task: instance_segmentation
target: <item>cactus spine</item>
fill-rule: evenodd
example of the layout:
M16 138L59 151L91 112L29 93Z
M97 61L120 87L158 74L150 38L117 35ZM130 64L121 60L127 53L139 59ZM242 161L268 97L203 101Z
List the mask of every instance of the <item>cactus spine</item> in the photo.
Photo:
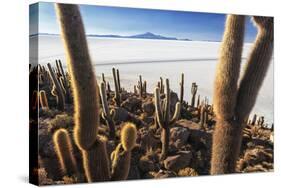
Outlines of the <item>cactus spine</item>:
M83 165L86 176L88 182L97 181L104 181L110 179L109 168L104 140L97 136L97 134L99 123L99 103L98 90L96 78L91 62L88 50L88 47L83 24L79 9L77 5L63 4L56 4L56 12L60 23L61 33L64 43L65 50L67 57L67 64L71 78L71 83L74 95L75 117L74 138L77 145L82 152L83 158Z
M39 93L40 103L43 110L48 110L49 108L48 101L46 96L46 92L43 90L42 89Z
M50 63L47 64L49 71L49 72L53 85L53 92L51 93L55 94L57 102L58 108L59 110L63 111L64 109L65 99L61 85L55 74L53 70L53 68L52 68Z
M115 139L115 124L113 120L113 115L114 114L110 113L109 107L107 101L105 87L105 83L103 82L101 82L100 87L100 93L102 104L103 111L102 116L103 118L106 122L110 130L110 136L109 134L110 139ZM112 112L114 112L113 110Z
M172 126L178 119L180 114L180 110L181 106L180 102L177 102L174 114L172 118L170 116L170 92L169 81L170 80L166 79L166 94L164 106L164 108L163 110L161 106L160 93L160 89L158 88L155 89L155 94L154 92L155 98L155 102L156 116L157 122L160 126L162 129L161 137L162 147L161 157L159 157L163 160L165 159L168 152L169 143L170 131L170 126Z
M214 94L214 110L217 118L217 122L214 133L213 138L211 170L211 174L220 174L231 173L235 171L236 161L238 157L240 150L243 129L245 120L248 116L255 102L257 94L264 78L272 54L273 44L273 20L270 18L258 17L254 17L254 21L258 24L258 34L251 53L247 63L245 72L238 88L237 84L239 77L243 41L245 20L245 16L228 15L226 22L226 26L223 39L219 64L218 63L215 81Z
M135 125L131 123L126 123L122 129L121 132L121 142L116 148L114 152L113 150L112 157L112 180L123 180L127 179L129 173L131 157L131 151L134 147L136 143L137 131Z
M192 97L191 101L191 105L193 108L195 104L196 92L197 94L198 85L196 83L192 83L191 91Z
M73 154L73 149L71 141L71 139L67 130L65 129L60 129L56 131L53 136L53 139L55 150L56 153L60 163L61 169L64 175L71 175L76 174L77 176L78 172L77 163L75 158Z

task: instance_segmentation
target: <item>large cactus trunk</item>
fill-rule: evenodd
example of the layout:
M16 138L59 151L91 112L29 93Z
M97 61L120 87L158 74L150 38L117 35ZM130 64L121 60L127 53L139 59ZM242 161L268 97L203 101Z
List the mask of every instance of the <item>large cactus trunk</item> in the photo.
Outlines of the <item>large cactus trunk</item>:
M217 69L214 92L214 109L216 114L217 122L213 136L212 156L211 167L211 174L222 174L235 172L236 162L240 152L243 128L245 120L248 116L254 106L259 89L264 79L272 55L273 47L273 21L271 18L259 17L254 17L254 20L258 26L258 34L246 66L245 72L238 88L238 83L240 68L243 40L245 20L244 16L239 16L231 15L227 17L226 27L222 44L220 59Z

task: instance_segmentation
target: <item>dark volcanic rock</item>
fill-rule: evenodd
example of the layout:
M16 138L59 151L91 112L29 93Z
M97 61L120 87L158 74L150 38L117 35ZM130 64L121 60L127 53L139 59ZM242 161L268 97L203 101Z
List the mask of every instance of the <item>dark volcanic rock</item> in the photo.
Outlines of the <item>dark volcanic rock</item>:
M176 155L167 157L164 161L164 165L166 169L173 171L177 171L184 168L188 167L190 163L192 158L192 154L191 151L181 151Z

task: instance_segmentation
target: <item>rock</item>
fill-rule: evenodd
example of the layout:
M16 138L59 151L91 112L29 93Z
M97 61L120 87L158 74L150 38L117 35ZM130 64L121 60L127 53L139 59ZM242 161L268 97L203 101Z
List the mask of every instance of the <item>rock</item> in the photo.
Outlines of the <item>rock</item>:
M127 179L128 180L140 179L141 178L140 175L138 167L135 165L131 165L130 168L129 173Z
M145 113L149 116L152 116L153 115L155 110L155 106L151 98L149 98L149 99L145 101L142 105L142 108Z
M192 154L191 151L181 151L176 155L167 157L164 161L164 165L166 169L173 171L177 171L176 172L181 169L188 167L190 163L192 158Z
M188 142L192 144L193 148L194 146L196 150L198 150L206 148L211 148L212 139L212 135L210 133L203 130L201 130L201 126L198 124L188 120L183 119L178 121L177 121L175 126L178 127L184 127L188 129L190 133L188 140Z
M187 141L190 133L188 129L183 127L175 127L170 130L170 142L175 144L176 147L179 148L186 144Z
M118 122L127 121L129 118L129 114L127 110L121 107L116 107L115 109L114 107L115 114L113 119L115 120L113 121L120 121Z
M140 159L139 163L139 167L142 172L146 172L153 171L156 169L155 165L153 161L146 158L146 156L144 156Z
M131 97L127 98L123 103L122 101L121 107L122 107L129 111L130 112L135 112L139 109L141 108L142 100L140 98L134 97Z
M153 149L157 147L159 144L160 146L160 139L157 139L155 138L153 133L152 130L149 129L145 127L144 127L140 129L139 128L138 135L138 139L141 146L143 150L148 150L146 149L151 148Z
M168 171L160 170L158 173L154 174L154 177L158 179L166 178L171 177L176 177L176 174L174 172Z

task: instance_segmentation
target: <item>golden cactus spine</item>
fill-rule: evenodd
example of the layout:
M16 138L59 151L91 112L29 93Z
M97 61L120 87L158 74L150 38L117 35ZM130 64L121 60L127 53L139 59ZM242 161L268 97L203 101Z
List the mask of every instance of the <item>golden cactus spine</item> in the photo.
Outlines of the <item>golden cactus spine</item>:
M60 25L62 37L67 58L67 64L71 80L71 84L74 96L75 116L74 138L77 145L82 152L83 156L83 165L86 176L88 182L97 181L104 181L110 179L108 160L104 140L97 136L97 134L99 123L99 100L97 83L95 73L93 69L92 64L88 50L88 47L85 33L83 23L78 6L69 4L56 4L56 12ZM97 175L98 172L101 175Z
M71 141L71 139L67 130L65 129L59 129L54 133L53 138L54 145L55 151L59 160L59 161L63 175L67 175L72 176L70 175L76 174L77 176L78 172L77 163L75 158L73 154L73 147Z
M126 123L123 127L121 131L121 142L116 148L114 152L113 150L112 157L112 180L123 180L127 179L129 173L131 158L131 152L134 147L135 147L137 134L137 130L135 125L131 123Z

